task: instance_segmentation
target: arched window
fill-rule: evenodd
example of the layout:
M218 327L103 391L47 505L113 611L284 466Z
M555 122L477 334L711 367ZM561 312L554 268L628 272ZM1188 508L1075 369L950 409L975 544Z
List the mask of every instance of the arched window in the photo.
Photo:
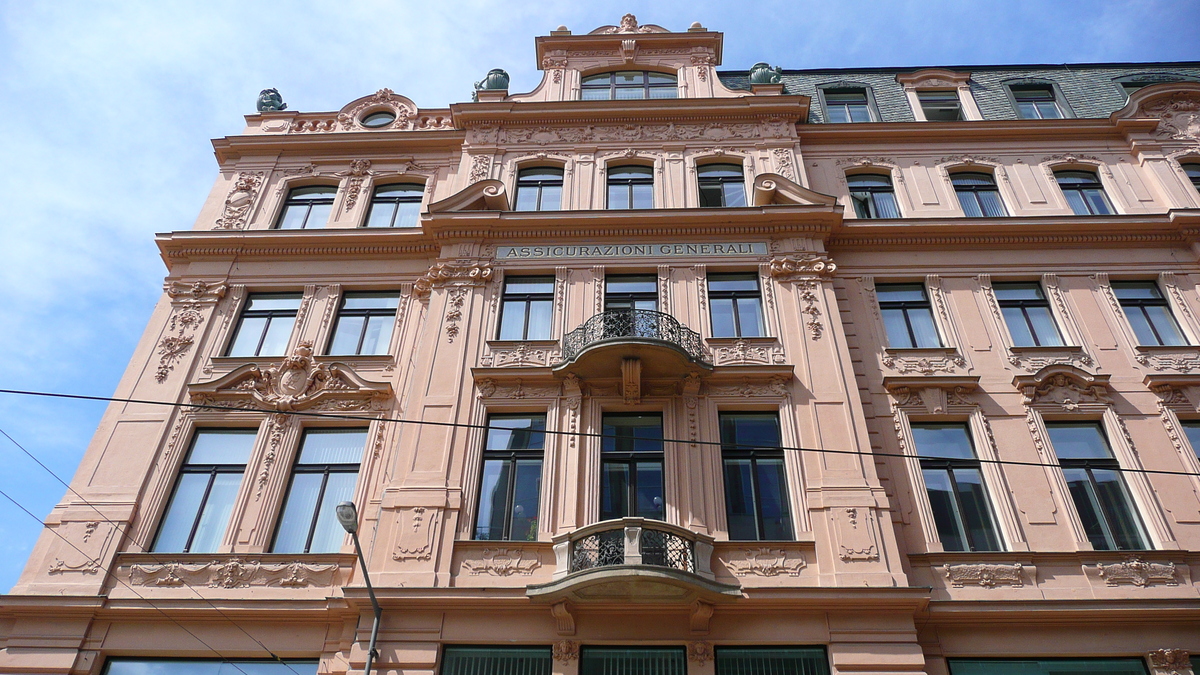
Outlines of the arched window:
M332 186L309 186L294 188L289 191L283 210L276 225L276 229L307 229L324 228L329 218L337 188Z
M563 169L554 167L535 167L521 170L518 175L514 202L516 211L553 211L561 209L563 182Z
M741 165L727 164L709 164L698 167L698 179L700 202L701 208L712 207L741 207L746 206L746 198L743 172Z
M1005 208L994 179L990 174L973 172L969 173L952 173L951 179L960 204L967 217L1002 217L1007 215Z
M621 166L608 169L607 186L608 191L607 204L609 209L649 209L654 207L653 192L653 168L642 166Z
M1087 171L1068 170L1070 171L1056 171L1054 175L1059 186L1073 211L1076 215L1106 215L1113 214L1114 210L1106 195L1102 184L1095 173Z
M1194 188L1200 193L1200 163L1188 163L1182 165L1182 167Z
M889 176L877 174L857 174L847 176L851 199L854 206L857 217L863 219L892 218L899 218L900 215L891 180Z
M418 219L424 186L413 184L378 185L375 189L364 227L394 227L407 228L416 227Z
M583 78L581 84L581 100L669 99L678 97L675 75L646 71L619 71L588 76Z

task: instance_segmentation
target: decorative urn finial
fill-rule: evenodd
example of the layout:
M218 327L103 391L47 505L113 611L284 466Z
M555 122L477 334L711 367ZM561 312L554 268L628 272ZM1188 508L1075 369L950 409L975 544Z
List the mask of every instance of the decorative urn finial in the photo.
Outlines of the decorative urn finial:
M286 110L287 106L284 102L278 90L274 88L269 88L261 91L257 100L257 109L260 113Z
M510 82L510 77L507 72L502 69L491 69L485 78L474 85L476 90L507 90Z
M749 75L749 83L753 85L756 84L780 84L782 76L782 69L779 67L772 68L768 63L760 62L755 64L750 68Z

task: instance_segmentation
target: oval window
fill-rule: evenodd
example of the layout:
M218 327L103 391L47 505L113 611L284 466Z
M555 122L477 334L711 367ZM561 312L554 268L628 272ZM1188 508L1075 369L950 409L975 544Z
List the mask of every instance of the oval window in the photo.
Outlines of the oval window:
M396 120L396 115L390 111L379 111L370 114L362 118L361 123L364 127L371 128L379 128L387 126Z

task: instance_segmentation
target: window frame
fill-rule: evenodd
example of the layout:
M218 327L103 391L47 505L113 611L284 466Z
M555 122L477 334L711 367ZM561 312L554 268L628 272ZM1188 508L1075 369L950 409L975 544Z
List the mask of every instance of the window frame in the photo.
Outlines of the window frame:
M1107 191L1096 167L1085 169L1063 167L1053 170L1055 181L1073 215L1081 216L1110 215L1119 215L1112 201L1107 195ZM1065 177L1072 173L1077 177L1083 174L1089 175L1094 179L1090 183L1068 184L1070 187L1064 187L1060 177ZM1108 213L1097 213L1088 197L1088 193L1098 193L1106 207ZM1078 209L1068 193L1075 193L1080 201L1086 208L1087 213L1081 213Z
M742 208L748 206L746 183L746 173L744 165L727 162L708 162L696 165L698 208ZM741 206L730 206L725 185L736 185L741 187ZM720 196L720 204L716 205L706 203L704 187L718 189ZM732 171L735 167L739 172L739 177L727 176L705 175L706 170L710 172L725 170Z
M1189 157L1184 160L1179 162L1180 168L1184 175L1187 183L1190 184L1195 191L1200 195L1200 159L1193 158Z
M991 285L993 295L999 309L1012 346L1017 348L1036 347L1068 347L1066 339L1058 318L1040 281L993 281ZM1044 308L1054 328L1059 344L1043 344L1034 322L1030 319L1028 309L1032 308ZM1006 309L1019 309L1034 344L1018 344L1011 326L1008 321L1008 315L1003 311ZM1038 299L1002 299L998 292L1006 287L1013 287L1018 285L1031 286L1035 288L1039 297Z
M711 338L754 338L769 337L768 333L767 318L762 300L762 280L759 274L752 272L709 272L704 280L707 293ZM713 300L725 300L732 300L733 335L716 335L714 315L715 309ZM742 327L740 305L740 300L753 300L757 303L759 322L757 334L748 334ZM715 279L722 281L753 280L756 285L755 291L743 290L713 290L711 282Z
M238 320L234 328L222 356L236 358L248 358L285 356L296 327L295 322L304 299L304 293L286 292L261 292L248 294L246 299L239 312ZM288 339L285 343L283 351L279 354L262 354L261 350L271 327L272 322L277 318L290 318L292 322L292 326L288 334ZM261 331L253 353L240 355L232 353L237 344L246 318L263 318L267 319ZM285 299L293 298L297 299L296 308L287 310L270 309L258 310L250 309L252 303L255 298L264 299Z
M1147 280L1111 280L1109 284L1111 291L1122 311L1122 317L1131 330L1136 346L1159 347L1181 347L1192 346L1192 341L1176 317L1172 304L1155 281ZM1175 345L1164 341L1159 329L1151 315L1146 311L1145 307L1164 307L1172 326L1182 342ZM1134 324L1130 319L1128 310L1133 307L1140 309L1143 318L1156 340L1154 344L1143 343ZM1121 298L1117 291L1123 287L1133 287L1135 284L1152 289L1157 297L1148 299L1144 298Z
M399 292L379 291L349 291L343 293L338 302L338 308L329 337L325 354L331 356L383 356L390 355L390 344L395 331L395 321L401 299ZM356 349L353 353L335 353L332 348L336 343L339 329L345 317L362 317L364 321L360 331ZM391 322L387 324L388 332L386 339L379 340L384 351L363 355L362 348L372 317L391 317ZM346 308L347 300L357 297L395 297L396 305L390 309L382 308Z
M655 184L654 167L640 164L620 164L606 167L605 184L606 210L620 210L651 209L655 208ZM636 199L637 187L649 187L650 206L646 207L640 207L636 205ZM644 177L628 178L614 178L614 172L625 171L637 168L639 174L644 171ZM626 205L613 205L613 188L624 188Z
M937 539L947 552L1002 552L1006 550L1004 536L997 516L995 503L988 485L982 463L969 422L936 421L910 422L914 447L934 522L938 530ZM955 474L956 469L964 471L971 470L977 473L984 500L984 513L974 516L988 524L996 548L983 548L988 542L974 542L965 514L967 510ZM937 427L962 429L972 458L933 457L922 454L917 430ZM938 517L939 511L935 508L926 477L926 471L944 471L950 483L954 521L952 525L966 549L950 549L941 535L943 524Z
M872 87L864 84L846 82L844 83L831 83L817 86L816 89L819 97L824 123L833 124L850 124L876 122L881 121ZM833 108L839 104L830 105L826 94L843 95L854 91L862 92L865 97L865 104L868 120L855 121L851 118L844 122L834 121L830 113Z
M363 456L370 438L370 427L364 426L330 427L319 426L302 429L290 470L286 489L282 494L282 498L272 531L269 552L302 555L328 553L338 553L342 547L332 551L311 551L320 516L325 513L322 509L331 474L354 474L355 478L351 496L357 491L362 472ZM277 551L283 518L287 515L295 479L298 474L322 474L321 486L317 493L303 551ZM301 463L305 443L310 433L335 432L363 432L364 443L357 462L353 463L343 462Z
M512 210L519 212L546 212L563 210L563 199L565 195L565 167L549 165L537 165L517 168L513 195ZM536 190L535 208L531 209L517 208L520 204L520 196L523 191ZM543 199L546 194L546 188L553 188L558 187L558 205L552 208L547 208L543 203ZM526 178L523 174L531 175L535 172L546 172L548 171L557 173L557 179L536 179Z
M228 519L225 524L215 551L191 551L192 547L211 495L213 486L217 476L223 474L240 474L238 490L239 493L245 480L246 471L253 456L259 429L254 427L206 427L192 428L188 450L176 473L174 484L169 497L161 514L149 551L155 553L206 554L219 552L221 542L227 534L233 517L232 508ZM168 551L158 547L172 511L183 476L187 474L206 474L210 474L207 483L181 551ZM218 463L191 464L190 459L199 437L204 433L219 434L231 433L253 437L245 464Z
M420 227L420 206L423 202L426 185L422 184L406 182L392 182L374 186L368 208L360 227L376 229L414 229ZM394 207L388 225L371 225L376 206L381 204L389 204ZM395 224L403 212L402 204L417 204L416 211L413 215L413 224L408 226ZM402 195L379 197L379 191L401 187L409 187L414 189L408 191L416 196Z
M887 349L940 349L947 348L946 340L939 327L933 311L932 302L929 291L926 284L918 282L898 282L894 283L875 283L875 293L881 316L885 310L901 310L911 346L897 346L892 344L893 340L887 328L888 324L884 319L884 334L888 342ZM937 345L919 345L909 315L909 311L923 309L929 313L929 322L936 334L938 341ZM920 287L923 295L923 301L885 301L880 296L882 291L901 286L907 286Z
M892 219L904 217L900 207L900 201L896 195L894 183L890 170L888 173L860 172L845 175L845 178L851 203L858 219ZM896 216L886 216L872 215L879 211L875 195L886 194L891 195ZM886 179L888 183L887 187L881 186L871 186L861 187L857 189L853 182L856 178L873 177ZM866 199L855 195L857 193L867 194Z
M547 416L546 412L532 413L497 412L488 414L485 424L490 428L483 430L483 446L479 467L479 486L475 508L475 518L470 538L475 541L536 541L540 524L540 510L542 502L543 475L545 468L545 440L547 429ZM538 498L537 510L532 517L533 525L530 533L534 539L513 539L512 530L517 482L516 466L519 461L537 459L539 463ZM509 472L509 480L506 490L502 532L499 538L480 536L484 498L483 492L488 460L503 462ZM540 448L531 443L529 447L497 449L489 448L492 423L497 420L527 418L534 422L539 417L542 425L539 431L536 426L520 428L526 430L531 440L535 437L540 437Z
M1009 213L993 172L973 171L958 171L948 172L951 184L961 209L967 218L994 218L1009 217ZM996 214L988 214L981 193L994 193L1000 209L1002 213ZM978 180L985 177L990 183L985 185L959 184L960 180L968 178ZM978 216L964 203L964 195L969 195L974 205L974 209L978 211Z
M1006 90L1016 115L1017 119L1024 120L1066 119L1074 117L1066 105L1061 91L1055 82L1049 81L1026 80L1006 83ZM1037 104L1038 100L1043 101L1047 99L1023 99L1022 94L1027 94L1038 91L1048 92L1050 102L1057 113L1058 117L1043 117L1041 108ZM1036 117L1028 117L1023 114L1021 104L1033 102Z
M554 331L554 309L553 305L556 277L551 275L523 275L521 276L506 276L503 282L499 309L497 316L496 339L504 341L525 341L548 340L553 339ZM533 302L549 302L550 313L546 336L529 337L531 307ZM503 337L504 317L510 306L515 306L519 303L523 305L523 322L522 337ZM518 280L523 281L540 280L533 283L551 283L551 291L534 293L524 292L516 292L510 293L508 289L510 283Z
M640 307L638 303L653 302L654 306L651 311L658 311L660 299L658 292L658 286L659 280L657 274L606 274L604 281L604 311L628 309L648 309ZM653 284L654 291L638 291L616 292L610 290L609 285L611 281L639 281ZM620 307L612 306L617 301L625 302L626 306Z
M601 416L601 432L607 426L606 421L613 418L658 417L658 449L653 451L621 450L604 450L605 444L611 441L615 446L619 439L606 436L600 439L600 456L599 497L597 504L599 511L598 517L600 521L629 517L638 517L665 522L667 517L666 471L665 452L665 417L663 411L651 411L623 411L603 412ZM648 516L638 516L638 465L643 462L650 463L657 462L661 485L662 515L661 520ZM613 464L626 466L628 480L625 487L624 504L629 513L606 517L603 504L608 473L606 467ZM653 425L641 425L648 428ZM636 443L637 437L632 437Z
M652 70L615 70L584 75L580 78L580 100L592 101L601 100L656 100L675 99L679 98L679 91L678 74ZM640 85L632 86L619 86L616 79L617 73L630 73L632 72L640 73L642 81ZM632 91L641 89L643 96L636 98L618 98L616 94L618 90ZM672 83L651 83L648 76L652 74L674 78ZM609 94L607 98L586 98L584 91L602 91L607 90ZM657 90L666 90L673 89L676 95L667 97L652 97L651 92ZM608 85L595 85L587 83L589 79L597 78L608 75Z
M718 412L718 428L721 440L721 456L726 517L726 530L730 541L793 541L795 537L795 520L792 515L791 496L788 486L786 457L782 447L782 427L779 412L756 411L722 410ZM730 487L728 469L728 460L750 460L750 477L754 506L755 534L753 538L734 538L731 523ZM782 527L788 530L784 538L769 538L765 536L765 520L762 509L763 503L758 466L758 459L769 460L778 460L782 475L778 500L786 522ZM726 438L726 420L736 416L768 418L774 421L778 446L749 446Z
M951 89L937 88L920 88L915 90L916 98L926 122L951 122L967 120L966 112L961 93L958 88ZM931 107L933 111L949 110L948 104L949 94L953 94L956 104L954 108L958 114L957 119L939 119L930 117L931 106L926 106L927 102L937 104L939 94L944 105Z
M271 229L280 230L294 230L325 229L333 215L333 206L336 201L339 190L339 186L317 183L319 184L296 185L290 186L281 206L279 213L274 222ZM294 207L304 207L306 212L299 227L283 227L284 222L288 215L289 210ZM299 191L312 189L319 188L323 190L331 190L326 197L318 199L298 199L296 195ZM312 208L314 206L329 206L325 221L318 225L310 225L309 221L312 215Z

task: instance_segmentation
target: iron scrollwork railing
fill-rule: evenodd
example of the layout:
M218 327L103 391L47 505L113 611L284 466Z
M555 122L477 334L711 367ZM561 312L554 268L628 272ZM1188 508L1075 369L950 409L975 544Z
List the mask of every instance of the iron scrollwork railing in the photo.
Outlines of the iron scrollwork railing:
M637 564L665 567L688 572L696 572L694 543L678 534L655 528L648 524L638 527L627 527L618 522L613 529L593 533L572 542L570 557L570 573L600 567Z
M564 336L562 344L562 357L564 362L571 362L586 348L596 343L617 338L640 338L657 340L669 343L679 348L694 361L705 363L709 361L700 334L684 325L669 314L652 310L626 308L605 311L592 317L577 328Z

